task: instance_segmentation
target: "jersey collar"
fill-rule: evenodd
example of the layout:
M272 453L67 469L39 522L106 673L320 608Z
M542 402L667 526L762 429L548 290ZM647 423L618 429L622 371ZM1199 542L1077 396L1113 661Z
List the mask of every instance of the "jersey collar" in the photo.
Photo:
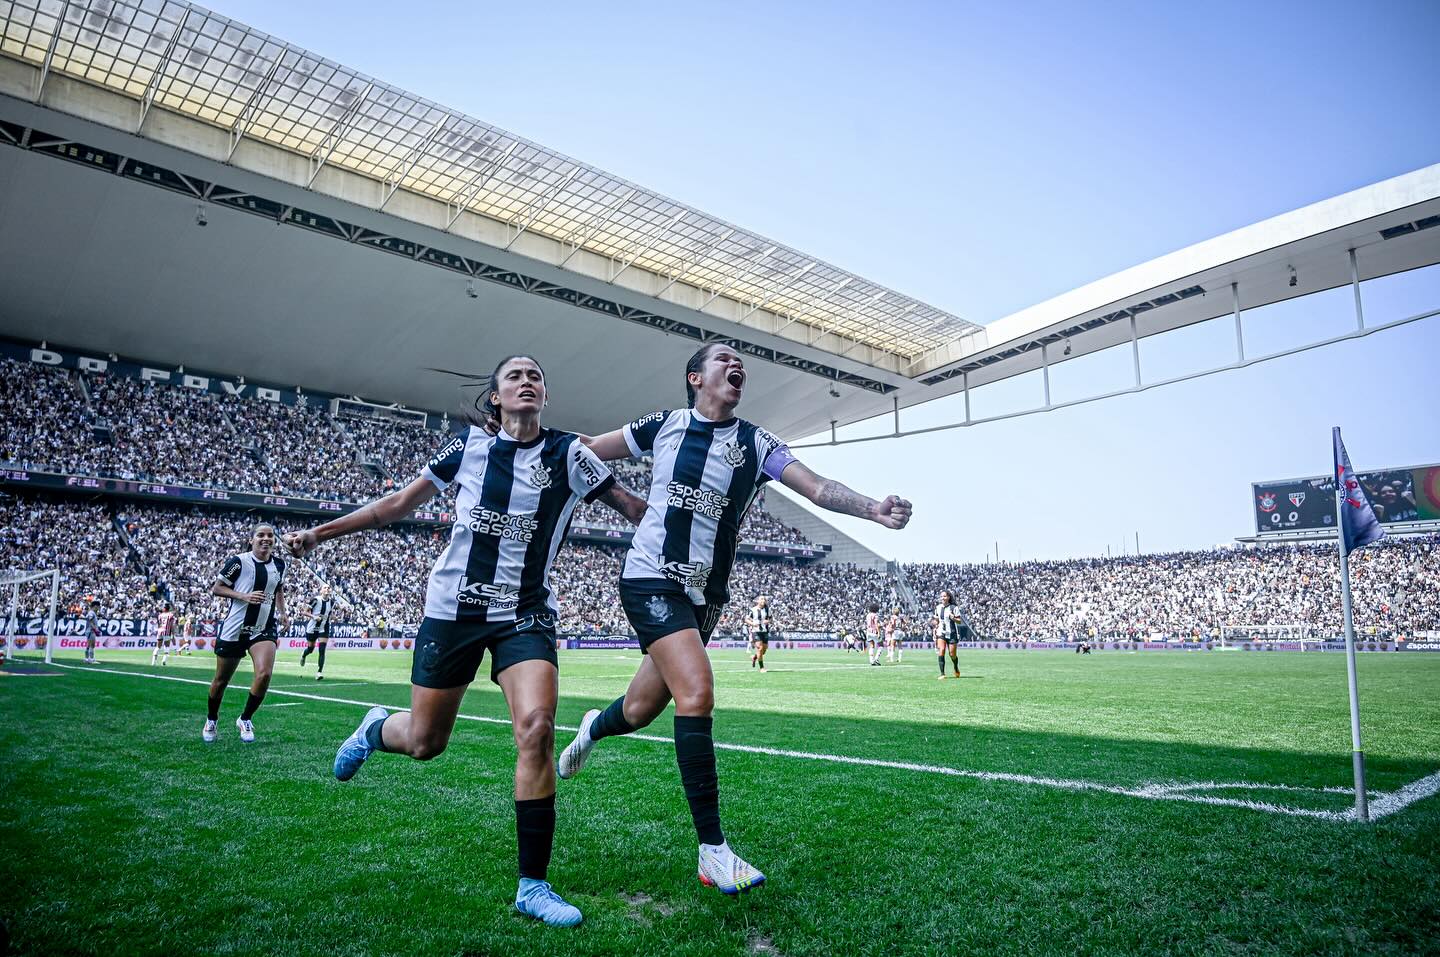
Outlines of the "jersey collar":
M532 448L541 443L544 439L547 430L543 427L540 430L535 439L528 442L522 442L512 436L502 427L495 437L497 441L503 441L513 445L519 448Z
M724 420L711 420L705 417L696 408L692 407L690 409L692 421L703 427L711 429L722 429L733 425L738 419L733 416Z

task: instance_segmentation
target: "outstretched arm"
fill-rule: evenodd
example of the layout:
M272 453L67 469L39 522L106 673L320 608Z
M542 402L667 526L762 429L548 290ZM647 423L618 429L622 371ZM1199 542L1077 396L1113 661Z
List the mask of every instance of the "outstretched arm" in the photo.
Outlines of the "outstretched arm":
M645 515L648 506L645 501L617 483L611 486L598 500L603 502L637 527Z
M580 435L579 439L584 444L602 461L611 461L628 458L632 455L622 428L596 436Z
M910 502L894 495L887 496L884 500L878 501L856 492L840 482L820 476L798 461L793 461L785 467L780 479L783 484L822 508L867 519L892 529L903 529L911 518L912 507Z
M403 489L369 503L355 511L314 528L299 532L286 533L283 537L284 547L293 557L302 558L324 541L363 530L379 528L405 517L436 494L438 489L429 479L422 477L416 479Z

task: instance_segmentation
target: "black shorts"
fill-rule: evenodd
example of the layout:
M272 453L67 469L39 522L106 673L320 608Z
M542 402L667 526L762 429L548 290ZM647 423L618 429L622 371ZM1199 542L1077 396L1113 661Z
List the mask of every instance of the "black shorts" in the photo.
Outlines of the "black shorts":
M770 638L769 632L756 632L753 639L757 643L762 643L768 645Z
M487 650L491 652L491 680L497 683L499 674L511 665L530 660L545 660L558 667L556 645L555 618L550 615L530 615L511 621L494 622L470 620L449 621L425 617L417 634L412 663L412 684L433 689L449 689L469 684L474 680Z
M307 632L305 636L307 643L312 644L318 641L328 641L332 637L330 632L327 628L326 630L313 632Z
M703 645L708 643L723 611L723 605L694 605L680 585L661 579L621 579L619 586L619 593L624 611L637 636L643 653L655 641L670 634L687 629L696 629L699 633Z
M214 652L216 656L222 658L239 659L245 657L251 647L262 642L277 643L276 631L268 629L258 633L253 633L242 627L234 639L226 640L217 638L214 643Z

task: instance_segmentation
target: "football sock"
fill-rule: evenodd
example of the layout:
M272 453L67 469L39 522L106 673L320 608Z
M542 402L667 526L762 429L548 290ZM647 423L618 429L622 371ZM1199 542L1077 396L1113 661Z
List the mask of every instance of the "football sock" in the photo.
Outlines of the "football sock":
M366 732L366 742L374 751L392 753L392 749L385 746L383 739L383 726L388 718L377 721L370 725Z
M326 643L322 643L317 646L318 650L318 672L323 672L326 654Z
M208 719L213 721L218 720L219 712L224 694L224 688L217 692L213 691L208 695L207 715Z
M945 673L945 658L943 654L937 655L939 666L940 675L943 676Z
M516 827L518 854L518 872L520 877L536 880L545 880L548 873L556 824L555 794L546 797L515 801Z
M244 720L250 720L258 709L263 699L263 695L258 695L251 693L248 695L246 705L240 717Z
M718 776L712 735L713 721L711 717L687 716L676 715L674 719L674 734L676 757L684 789L698 838L701 843L717 845L725 842L719 820Z
M596 741L608 736L628 734L636 730L625 718L623 713L624 697L623 695L610 704L596 719L591 725L589 734L592 741Z
M951 662L954 675L957 677L959 676L958 658L954 656L951 656Z
M307 645L303 651L299 666L303 667L310 654L314 649L314 645Z

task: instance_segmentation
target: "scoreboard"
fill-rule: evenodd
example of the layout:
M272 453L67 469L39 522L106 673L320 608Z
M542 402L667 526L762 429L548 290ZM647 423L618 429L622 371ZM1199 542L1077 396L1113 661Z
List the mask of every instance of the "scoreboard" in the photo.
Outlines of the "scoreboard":
M1332 528L1335 522L1335 484L1333 476L1326 476L1256 483L1252 484L1252 504L1255 511L1256 529L1258 534ZM1426 466L1359 473L1358 478L1382 525L1393 526L1407 523L1440 520L1440 466Z

